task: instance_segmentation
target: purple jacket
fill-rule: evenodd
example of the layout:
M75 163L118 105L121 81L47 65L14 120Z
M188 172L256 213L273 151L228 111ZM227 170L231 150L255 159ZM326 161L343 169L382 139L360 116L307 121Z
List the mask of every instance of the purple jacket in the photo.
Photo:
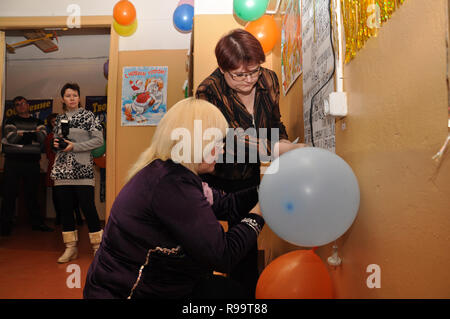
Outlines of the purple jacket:
M170 161L155 160L140 171L124 186L114 202L101 244L89 269L84 290L84 298L179 298L188 297L196 283L214 270L228 273L256 242L258 235L264 224L263 218L259 215L246 213L258 202L257 189L253 188L235 193L226 194L213 190L214 201L212 207L204 195L201 179L185 167ZM218 219L233 221L242 220L225 233Z

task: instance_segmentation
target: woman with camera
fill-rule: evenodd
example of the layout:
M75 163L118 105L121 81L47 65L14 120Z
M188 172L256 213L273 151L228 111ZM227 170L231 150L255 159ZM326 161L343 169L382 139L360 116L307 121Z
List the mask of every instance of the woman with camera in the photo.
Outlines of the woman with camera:
M77 248L78 234L75 228L75 222L73 212L73 201L78 199L79 205L85 216L89 231L89 237L95 254L100 244L103 232L95 205L94 194L95 179L91 151L103 145L102 126L93 113L81 107L80 100L80 87L74 83L66 83L61 90L61 95L63 103L64 114L58 115L54 130L55 137L53 145L57 152L51 175L56 189L56 195L61 206L63 230L62 234L66 249L63 255L58 259L58 263L65 263L77 258L78 252Z

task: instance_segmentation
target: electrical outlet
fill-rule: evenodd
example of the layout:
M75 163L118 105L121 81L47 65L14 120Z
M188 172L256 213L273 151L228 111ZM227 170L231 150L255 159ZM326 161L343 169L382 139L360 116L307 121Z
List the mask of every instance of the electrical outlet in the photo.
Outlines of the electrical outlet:
M347 96L346 92L333 92L329 95L328 99L324 100L324 114L326 115L330 115L338 117L342 117L347 115Z

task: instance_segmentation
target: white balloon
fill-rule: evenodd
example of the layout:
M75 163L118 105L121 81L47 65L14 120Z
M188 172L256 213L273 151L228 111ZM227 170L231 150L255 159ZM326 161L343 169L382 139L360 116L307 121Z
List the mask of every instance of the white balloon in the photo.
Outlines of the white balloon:
M357 180L350 166L341 158L335 154L324 149L312 147L306 147L293 150L282 155L273 162L266 171L261 183L259 191L259 200L263 216L268 226L281 238L293 244L306 247L312 247L325 245L337 239L345 233L352 224L358 211L360 200L360 193Z

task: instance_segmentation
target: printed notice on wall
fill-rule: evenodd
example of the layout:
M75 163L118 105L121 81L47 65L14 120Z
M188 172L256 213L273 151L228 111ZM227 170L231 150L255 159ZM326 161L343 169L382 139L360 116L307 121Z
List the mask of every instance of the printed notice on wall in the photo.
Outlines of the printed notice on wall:
M328 80L333 71L334 62L330 37L330 21L328 7L328 1L324 1L302 0L302 44L303 66L303 101L305 137L305 143L311 145L311 133L310 120L311 100L315 94L313 101L312 112L313 137L315 146L319 147L335 152L335 126L333 116L324 116L323 106L324 100L334 89L334 81L333 79L319 91L319 90Z

